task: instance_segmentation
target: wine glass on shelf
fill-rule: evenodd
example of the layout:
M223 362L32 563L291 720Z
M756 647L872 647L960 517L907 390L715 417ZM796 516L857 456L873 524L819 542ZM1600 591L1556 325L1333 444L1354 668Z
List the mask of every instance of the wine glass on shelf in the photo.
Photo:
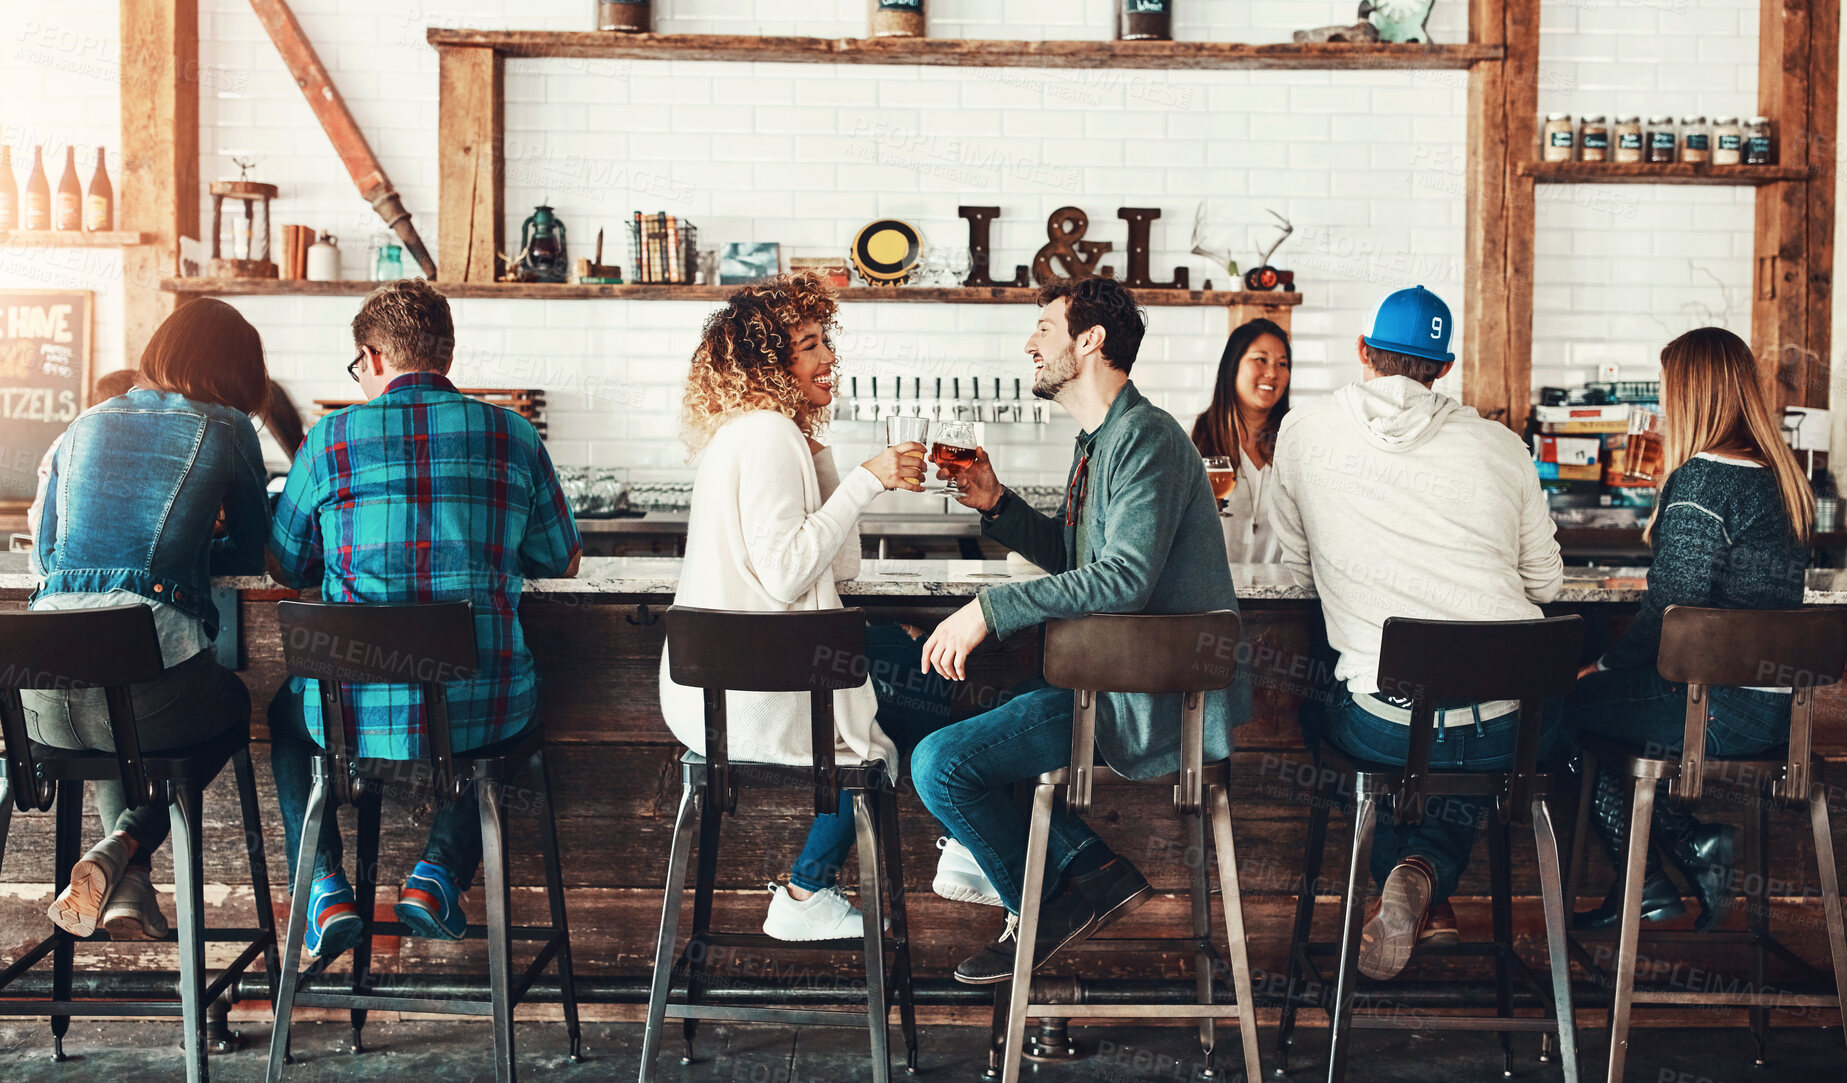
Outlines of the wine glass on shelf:
M1230 514L1225 510L1229 496L1235 489L1237 481L1235 462L1228 456L1207 456L1202 459L1214 496L1218 503L1221 516Z
M975 462L980 441L980 425L974 421L937 421L931 430L929 462L945 469L950 475L945 488L933 491L955 493L961 491L958 483L961 471Z
M950 278L946 285L953 288L962 287L972 268L972 257L969 249L961 247L949 249L946 255L946 263Z

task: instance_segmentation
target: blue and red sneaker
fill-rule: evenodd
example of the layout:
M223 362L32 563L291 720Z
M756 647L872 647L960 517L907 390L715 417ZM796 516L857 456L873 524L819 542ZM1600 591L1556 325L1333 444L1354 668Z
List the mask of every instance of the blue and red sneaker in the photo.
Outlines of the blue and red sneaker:
M364 920L357 907L353 889L342 871L337 870L315 880L311 886L305 934L305 946L313 957L334 956L357 945L364 928Z
M467 927L466 917L460 905L460 894L447 871L442 866L420 859L406 880L395 908L396 916L415 936L459 940L465 935Z

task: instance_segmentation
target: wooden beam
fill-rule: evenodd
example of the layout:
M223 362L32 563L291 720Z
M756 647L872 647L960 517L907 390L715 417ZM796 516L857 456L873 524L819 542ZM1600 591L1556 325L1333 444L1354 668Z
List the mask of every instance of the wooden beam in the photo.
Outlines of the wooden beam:
M855 39L702 34L614 34L598 32L492 31L432 27L427 32L427 42L438 47L487 47L509 57L539 57L703 60L845 64L1056 68L1361 70L1366 69L1460 69L1501 58L1499 45L1468 44L1314 43L1253 44L1195 41L1027 41L898 37Z
M1832 305L1832 264L1834 252L1839 110L1841 13L1839 0L1816 0L1811 9L1809 24L1808 130L1813 133L1806 163L1810 171L1806 189L1805 219L1807 236L1806 301L1807 338L1806 367L1800 396L1791 403L1819 409L1830 409Z
M1759 187L1755 207L1751 321L1752 343L1766 392L1775 406L1802 402L1806 397L1807 374L1813 359L1808 324L1808 184L1798 180ZM1809 65L1811 39L1809 18L1812 0L1764 0L1760 25L1759 112L1775 122L1780 165L1802 165L1812 160Z
M176 296L161 289L161 280L179 271L179 237L200 237L198 34L197 0L120 0L121 76L121 161L118 194L118 225L121 230L146 234L148 245L124 248L124 355L129 365L137 365L147 340L176 305Z
M1569 161L1553 162L1523 160L1516 163L1517 174L1543 183L1622 183L1672 185L1759 186L1781 181L1810 179L1808 167L1787 165L1761 166L1698 164L1681 162L1662 164Z
M439 51L439 275L443 282L495 283L499 255L503 252L504 110L504 64L501 54L492 48L440 46Z

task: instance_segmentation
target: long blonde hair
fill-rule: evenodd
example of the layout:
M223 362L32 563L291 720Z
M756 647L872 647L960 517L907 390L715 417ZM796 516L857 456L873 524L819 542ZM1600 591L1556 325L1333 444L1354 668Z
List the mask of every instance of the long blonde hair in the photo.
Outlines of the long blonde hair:
M681 412L682 436L692 458L728 420L740 414L760 410L779 412L793 420L805 435L812 437L826 424L827 408L808 401L791 371L794 331L808 322L819 323L830 340L836 325L838 307L834 290L815 275L782 275L737 289L725 306L708 316L691 362Z
M1782 439L1780 427L1772 416L1759 381L1755 360L1749 346L1733 332L1713 326L1690 331L1670 342L1661 352L1663 407L1666 422L1663 474L1669 474L1702 452L1753 452L1774 475L1793 538L1806 545L1812 532L1815 510L1814 495L1795 455ZM1650 541L1660 510L1659 504L1643 536Z

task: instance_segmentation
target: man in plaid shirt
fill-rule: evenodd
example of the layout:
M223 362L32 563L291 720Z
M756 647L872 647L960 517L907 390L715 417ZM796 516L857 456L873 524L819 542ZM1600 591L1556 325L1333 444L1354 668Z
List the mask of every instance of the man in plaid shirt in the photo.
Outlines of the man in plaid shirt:
M547 453L534 428L523 416L461 395L446 377L453 355L454 328L447 301L422 279L384 284L368 296L352 325L358 355L348 368L368 401L327 416L308 433L287 480L268 543L271 576L289 586L320 586L325 601L345 603L473 602L478 653L476 674L447 685L452 748L458 753L514 737L535 721L538 698L536 675L516 613L524 578L574 577L580 560L581 541ZM422 936L460 938L467 925L459 903L482 856L477 806L472 786L464 798L433 813L428 845L400 894L397 917ZM271 704L272 761L293 874L311 783L311 760L325 742L317 682L292 679ZM357 732L347 739L358 757L414 760L426 757L427 723L416 685L347 685ZM306 943L313 955L332 955L356 942L364 924L341 866L342 845L334 817L329 816L320 837Z

